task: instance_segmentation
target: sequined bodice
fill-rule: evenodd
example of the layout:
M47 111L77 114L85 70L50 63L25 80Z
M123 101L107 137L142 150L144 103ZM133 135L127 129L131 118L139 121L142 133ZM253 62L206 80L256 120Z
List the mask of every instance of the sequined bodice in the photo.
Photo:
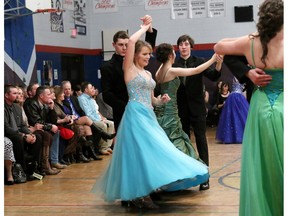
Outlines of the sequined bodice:
M241 83L237 82L233 82L235 83L232 83L232 92L237 93L242 93L244 88L244 87Z
M148 80L140 74L139 73L136 77L127 84L127 88L129 97L129 101L136 101L141 103L150 108L154 108L152 106L151 96L151 92L155 87L156 84L152 77Z
M283 92L284 88L283 71L284 73L283 69L265 69L266 74L268 74L272 76L272 80L271 81L268 85L264 87L260 87L259 89L264 91L266 94L270 102L271 106L273 106L279 95L279 94Z

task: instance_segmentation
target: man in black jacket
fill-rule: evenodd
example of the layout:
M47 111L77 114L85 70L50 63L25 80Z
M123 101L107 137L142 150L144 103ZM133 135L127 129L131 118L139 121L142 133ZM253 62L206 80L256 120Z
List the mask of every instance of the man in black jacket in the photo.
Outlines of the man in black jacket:
M222 61L218 61L215 69L209 68L199 74L192 76L186 77L181 77L181 83L178 90L177 95L178 112L180 117L183 129L188 135L190 138L190 126L192 126L196 140L196 144L200 159L204 161L208 167L209 165L209 161L208 146L206 136L206 109L205 102L203 94L203 76L204 76L213 81L217 81L217 80L221 75L220 71L222 66ZM194 40L188 35L183 35L178 38L177 43L179 49L180 55L179 59L175 59L174 67L179 67L186 68L196 67L200 65L205 62L205 60L191 55L191 51L194 46ZM209 182L200 185L200 190L204 190L209 189Z
M100 69L101 73L101 78L103 99L106 103L112 107L113 111L113 119L116 132L119 125L122 117L125 110L125 107L128 102L128 94L126 86L124 79L124 73L122 67L123 62L123 58L125 57L127 45L129 38L129 36L126 31L118 31L113 38L113 45L115 49L115 52L110 60L106 62L102 65ZM145 40L150 43L154 48L157 34L157 30L151 27L151 28L146 34Z
M24 170L28 175L28 180L32 180L35 178L32 176L33 172L38 172L36 169L36 166L34 170L29 170L27 166L29 162L30 163L35 163L40 164L42 145L41 137L36 134L32 134L26 124L24 123L22 113L21 107L17 104L18 96L18 90L16 86L10 85L5 85L4 90L4 135L10 139L13 143L13 150L15 158L17 163L20 163ZM28 154L31 156L28 158L24 157Z
M51 92L49 86L39 86L36 91L36 95L30 100L24 103L23 107L27 116L29 125L34 127L37 123L41 130L48 132L49 136L49 144L43 146L43 155L42 166L46 174L50 175L54 175L59 173L61 169L65 168L66 166L59 163L58 159L59 145L59 133L57 125L56 127L57 118L47 105L54 102L51 98ZM52 170L49 162L49 158L50 158L52 166L57 169Z

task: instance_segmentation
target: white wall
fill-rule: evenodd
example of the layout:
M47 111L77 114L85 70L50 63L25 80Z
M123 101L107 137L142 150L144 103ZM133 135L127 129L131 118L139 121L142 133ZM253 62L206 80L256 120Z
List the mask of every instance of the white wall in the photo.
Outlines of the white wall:
M255 22L250 22L234 23L234 6L242 6L253 5L254 14L254 18L257 23L258 6L262 0L226 0L226 17L210 18L178 19L172 21L170 10L154 10L146 11L143 6L119 7L118 12L112 13L102 13L94 14L92 10L92 0L86 0L87 26L87 36L78 35L75 39L70 37L70 29L73 24L68 22L70 16L69 12L64 12L64 33L56 33L50 31L49 14L37 14L33 15L34 24L35 40L36 44L78 48L93 49L102 49L102 44L101 31L107 29L115 29L119 28L119 30L128 29L130 34L138 30L140 23L139 18L147 13L153 17L153 26L158 30L158 34L156 44L163 42L167 42L175 45L178 37L183 34L188 34L192 36L197 44L214 43L225 37L235 37L240 36L254 32L256 28Z

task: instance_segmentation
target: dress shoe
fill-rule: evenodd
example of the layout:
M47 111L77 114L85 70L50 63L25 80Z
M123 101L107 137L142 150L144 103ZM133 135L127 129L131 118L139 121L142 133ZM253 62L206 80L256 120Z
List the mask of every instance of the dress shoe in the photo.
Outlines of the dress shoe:
M155 192L154 192L150 194L151 199L154 201L161 201L162 199L162 198L159 193Z
M202 190L207 190L211 187L210 186L209 182L206 182L202 184L201 183L199 188L200 192Z
M103 140L107 142L107 140L113 139L116 135L116 133L110 134L109 134L105 132L101 132L101 137Z
M57 163L53 164L51 164L51 166L57 169L64 169L68 166L63 164Z
M159 206L155 204L152 200L150 196L145 196L147 197L143 197L132 200L132 202L136 207L146 209L159 209Z
M121 202L121 206L126 207L136 206L131 202L133 201L126 201L122 200Z

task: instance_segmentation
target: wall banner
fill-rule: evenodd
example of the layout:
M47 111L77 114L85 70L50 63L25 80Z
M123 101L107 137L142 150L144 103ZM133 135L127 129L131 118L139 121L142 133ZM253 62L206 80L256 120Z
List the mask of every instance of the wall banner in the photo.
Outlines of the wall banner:
M208 17L224 17L225 15L225 0L208 0Z
M54 32L58 32L63 33L64 31L63 16L63 12L52 12L50 13L50 17L51 31ZM51 8L63 9L62 8L62 0L51 0Z
M93 0L93 12L96 13L102 13L117 12L118 10L118 4L117 0Z
M145 0L145 10L155 10L166 9L170 9L171 7L171 0Z
M202 18L207 17L206 6L206 0L189 0L189 18Z
M173 0L172 3L171 11L171 15L172 19L180 19L182 18L187 19L188 17L188 0Z

